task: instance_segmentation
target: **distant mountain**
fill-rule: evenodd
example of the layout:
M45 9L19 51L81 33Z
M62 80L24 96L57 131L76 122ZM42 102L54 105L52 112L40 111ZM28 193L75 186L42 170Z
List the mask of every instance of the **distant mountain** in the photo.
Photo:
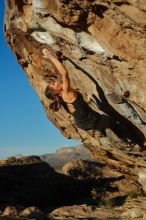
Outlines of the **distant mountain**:
M51 166L54 168L58 168L63 166L66 163L75 159L80 159L92 161L94 160L91 156L91 155L88 149L87 149L83 144L78 146L72 147L67 147L61 148L54 153L52 154L46 154L41 156L41 159L46 162Z

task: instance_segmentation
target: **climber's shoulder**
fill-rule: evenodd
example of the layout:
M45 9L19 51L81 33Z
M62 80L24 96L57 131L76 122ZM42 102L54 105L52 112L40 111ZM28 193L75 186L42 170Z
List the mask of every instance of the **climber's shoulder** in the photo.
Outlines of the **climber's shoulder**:
M68 92L63 91L62 93L62 97L65 102L70 103L71 103L77 98L78 94L76 90L72 88L71 87L68 91Z

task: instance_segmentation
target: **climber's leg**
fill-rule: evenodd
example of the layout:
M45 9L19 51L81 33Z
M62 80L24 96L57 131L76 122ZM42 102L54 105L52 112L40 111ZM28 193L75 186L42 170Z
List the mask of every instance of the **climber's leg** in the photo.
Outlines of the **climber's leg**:
M117 136L119 138L123 141L128 143L129 142L127 137L127 133L125 127L118 122L113 119L110 117L106 115L101 115L101 119L99 123L97 124L96 129L100 131L101 131L101 132L105 137L106 135L106 129L109 129L113 131Z

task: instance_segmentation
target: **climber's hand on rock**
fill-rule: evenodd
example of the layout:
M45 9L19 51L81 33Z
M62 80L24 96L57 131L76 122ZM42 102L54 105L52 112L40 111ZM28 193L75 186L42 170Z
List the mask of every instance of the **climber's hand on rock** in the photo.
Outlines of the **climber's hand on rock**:
M52 60L52 58L55 58L51 52L47 49L43 49L42 51L43 55L44 58Z
M67 70L66 69L63 65L59 60L59 59L54 56L48 49L44 49L42 50L43 56L44 58L48 59L53 63L60 74L64 77L66 77L66 74L68 76ZM61 54L58 55L62 56L62 52Z

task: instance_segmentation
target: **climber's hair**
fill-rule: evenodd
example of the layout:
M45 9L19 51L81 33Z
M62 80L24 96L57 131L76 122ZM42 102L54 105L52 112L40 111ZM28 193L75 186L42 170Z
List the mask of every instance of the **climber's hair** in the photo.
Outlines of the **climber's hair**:
M45 90L45 96L49 99L54 100L54 97L55 95L52 88L48 85L47 86Z
M51 109L56 112L57 111L61 108L62 101L63 101L61 98L61 97L54 93L53 89L48 85L47 86L45 90L45 96L49 99L53 100L53 102L49 105L50 109Z

